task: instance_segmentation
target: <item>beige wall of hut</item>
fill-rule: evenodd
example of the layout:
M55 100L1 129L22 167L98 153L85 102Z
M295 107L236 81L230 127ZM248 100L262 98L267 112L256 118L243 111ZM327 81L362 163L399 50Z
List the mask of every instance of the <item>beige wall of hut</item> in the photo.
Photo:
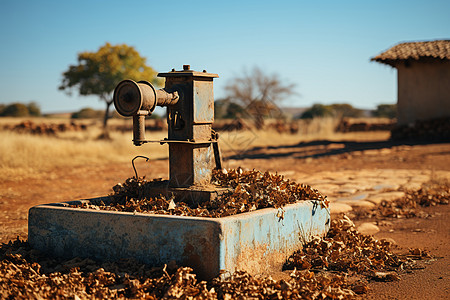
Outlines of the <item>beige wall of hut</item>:
M415 61L404 63L400 63L395 66L398 71L398 125L405 125L413 123L417 120L425 120L446 117L450 117L450 61L435 61L431 62Z

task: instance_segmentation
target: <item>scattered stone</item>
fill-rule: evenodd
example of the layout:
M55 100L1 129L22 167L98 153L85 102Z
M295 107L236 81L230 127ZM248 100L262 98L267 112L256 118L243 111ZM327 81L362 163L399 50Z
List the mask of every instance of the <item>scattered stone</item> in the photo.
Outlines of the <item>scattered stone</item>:
M362 234L367 235L373 235L379 232L380 231L379 227L372 223L366 222L367 223L363 223L357 227L357 231Z
M350 205L343 203L334 202L330 202L329 205L330 212L333 214L337 214L344 213L348 212L352 210L352 208Z
M430 180L430 176L425 174L417 174L413 176L411 181L415 182L419 182L422 183L426 182Z
M343 194L353 194L357 192L357 189L351 188L343 188L345 189L341 189L337 191L338 193Z
M360 193L362 194L358 194L351 197L350 200L363 200L367 198L368 196L368 194L366 193Z
M372 278L378 281L396 281L400 280L400 276L395 272L375 272Z
M415 191L419 190L421 188L422 184L418 182L409 182L402 185L402 187L403 189Z
M386 192L373 195L372 195L366 200L378 205L379 204L383 201L391 202L397 199L401 198L405 196L405 193L400 191L394 191L390 192Z
M326 149L330 150L339 149L343 149L345 148L345 144L340 143L336 143L334 144L330 144L326 146Z
M372 156L375 155L379 155L379 153L380 155L379 150L375 149L372 149L368 150L364 150L363 153L364 155L368 155Z
M383 240L390 243L392 245L397 245L397 243L394 239L390 238L384 238Z
M380 155L386 155L391 154L391 149L387 148L382 148L384 149L380 149L379 152Z
M325 195L334 194L339 188L339 186L332 184L314 184L310 186L314 187L313 188L318 190L322 192L321 193Z
M279 175L282 175L286 177L291 177L289 176L295 175L295 171L293 170L285 170L287 171L278 172Z
M377 225L380 226L393 226L393 222L383 220L381 221L377 221Z
M340 199L339 198L338 203L341 203L349 205L353 207L355 207L367 209L371 209L375 207L375 204L371 202L364 200L360 200L344 199Z
M372 187L372 189L376 191L387 190L398 190L400 186L396 184L378 184Z

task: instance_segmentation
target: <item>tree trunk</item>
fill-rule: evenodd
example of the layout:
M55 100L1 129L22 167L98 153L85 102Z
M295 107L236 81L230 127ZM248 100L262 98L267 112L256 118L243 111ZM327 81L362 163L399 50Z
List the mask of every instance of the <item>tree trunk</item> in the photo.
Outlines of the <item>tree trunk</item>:
M109 111L110 107L113 102L112 100L109 101L105 100L106 104L106 107L103 122L103 131L99 138L102 139L110 139L109 131L107 125L109 117Z
M112 100L110 101L105 101L106 103L106 108L104 117L103 122L103 129L106 130L107 130L107 124L109 117L109 111L110 107L113 102Z

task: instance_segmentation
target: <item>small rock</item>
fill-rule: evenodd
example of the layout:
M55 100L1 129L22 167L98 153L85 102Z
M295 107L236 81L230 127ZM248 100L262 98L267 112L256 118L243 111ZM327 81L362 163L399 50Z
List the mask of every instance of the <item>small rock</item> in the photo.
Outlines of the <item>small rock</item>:
M363 200L367 198L368 196L368 194L366 193L360 193L362 194L358 194L351 197L350 200Z
M418 182L409 182L404 184L401 186L405 189L415 191L419 190L422 186L422 183Z
M345 194L352 194L356 193L357 190L352 188L343 188L345 189L341 189L337 191L338 193Z
M383 221L378 221L377 224L379 226L393 226L393 222L387 221L381 220Z
M352 208L351 206L347 204L334 202L330 202L329 206L330 210L331 213L334 214L345 213L352 210Z
M377 233L380 231L379 227L372 223L366 222L367 223L363 223L357 227L357 231L362 234L368 235L372 235Z
M314 187L313 188L318 190L323 194L328 195L334 193L338 188L339 190L339 186L331 184L315 184L310 186Z
M392 272L375 272L373 278L378 281L396 281L400 280L400 276L395 272L391 271Z
M280 172L279 171L279 175L283 175L284 177L288 177L294 175L295 173L295 171L293 170L288 170Z
M370 150L365 150L363 151L363 155L371 155L369 156L375 155L379 155L379 151L376 149L368 149Z
M372 189L376 191L383 190L398 190L399 186L400 185L390 184L379 184L372 187Z
M380 155L387 155L391 153L391 149L387 148L382 148L384 149L380 149L379 152Z
M391 192L386 192L373 195L369 196L370 197L366 200L376 204L380 204L383 200L386 201L390 202L403 197L405 196L405 193L400 191L393 191Z
M341 203L349 205L353 207L356 207L370 209L374 207L376 205L373 203L368 201L362 200L344 199L340 199L339 198L338 203Z
M392 245L397 245L397 243L394 239L390 238L384 238L383 240L387 241L388 242Z

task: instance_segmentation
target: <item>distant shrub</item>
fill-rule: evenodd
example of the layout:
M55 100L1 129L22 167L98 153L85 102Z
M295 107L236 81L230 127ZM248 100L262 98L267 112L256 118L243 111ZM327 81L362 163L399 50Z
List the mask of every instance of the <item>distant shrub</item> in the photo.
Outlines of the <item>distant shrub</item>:
M302 119L312 119L316 117L336 117L340 118L347 117L352 117L354 118L363 116L363 111L359 109L355 108L349 104L344 103L342 104L330 104L332 105L315 104L311 107L305 111L303 113L300 117Z
M14 103L12 104L6 105L2 111L1 112L1 116L7 117L25 117L30 115L28 108L25 104L19 103Z
M71 118L74 119L94 119L103 118L104 114L104 111L102 110L97 110L90 108L84 108L80 110L80 111L72 113Z
M342 118L343 117L348 117L355 118L360 117L363 115L363 111L359 109L355 108L352 105L344 103L342 104L334 104L328 105L333 112L334 116Z
M397 105L395 104L382 104L378 105L376 110L374 111L373 112L373 116L378 117L383 117L392 119L397 117Z
M4 104L0 105L0 116L5 117L20 117L37 116L41 116L41 112L39 107L37 103L33 102L30 102L29 104L18 103L14 103L6 105Z
M243 116L245 111L243 107L240 105L227 99L219 99L214 102L214 115L216 119L234 119L238 117Z
M332 116L333 114L333 110L328 106L320 104L314 104L312 107L303 112L301 116L299 117L302 119L312 119L316 117L323 117Z
M41 116L41 112L40 108L38 104L34 102L30 102L27 106L28 111L30 116Z

